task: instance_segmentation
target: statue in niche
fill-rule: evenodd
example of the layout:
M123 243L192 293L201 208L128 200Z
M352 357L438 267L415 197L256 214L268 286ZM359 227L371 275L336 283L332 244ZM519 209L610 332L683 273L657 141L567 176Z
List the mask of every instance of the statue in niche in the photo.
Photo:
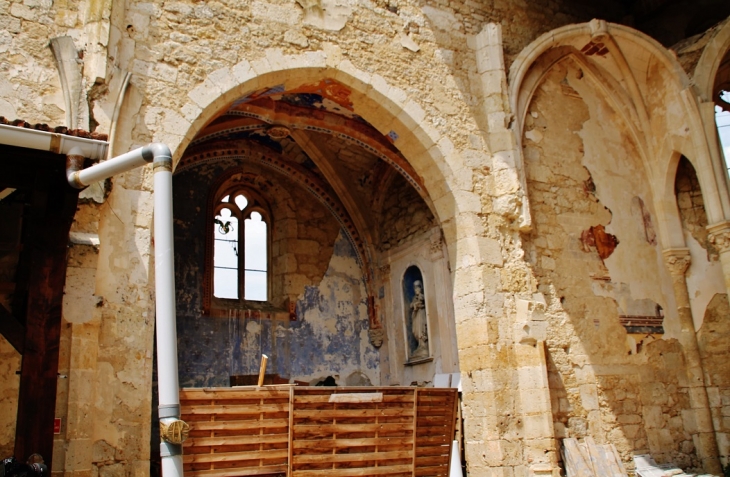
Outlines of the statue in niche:
M427 318L422 274L417 266L411 266L406 271L403 282L404 294L404 303L409 303L408 307L406 323L407 327L409 360L419 360L430 356L428 338L428 322Z

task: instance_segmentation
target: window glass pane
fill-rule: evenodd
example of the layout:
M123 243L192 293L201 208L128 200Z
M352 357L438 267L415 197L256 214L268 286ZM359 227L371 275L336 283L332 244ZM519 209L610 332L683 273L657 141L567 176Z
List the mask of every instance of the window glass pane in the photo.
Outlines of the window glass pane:
M231 215L231 211L223 208L215 218L213 226L214 242L214 264L213 295L220 298L238 298L238 253L239 249L238 238L238 227L237 218Z
M232 269L214 268L214 296L220 298L225 298L238 299L238 270Z
M225 203L229 201L229 197L231 196L227 195L226 196L222 198L221 202L224 202Z
M267 285L266 272L262 271L253 271L245 270L245 300L262 301L267 301Z
M247 206L248 202L248 200L242 195L240 194L236 196L234 200L239 209L242 210Z
M245 220L245 269L250 270L267 271L267 224L262 220L262 216L257 212L253 212L250 218Z
M724 111L718 106L715 107L716 114L715 118L722 152L724 156L726 167L730 170L730 111ZM724 100L730 102L730 93L726 92L721 96Z

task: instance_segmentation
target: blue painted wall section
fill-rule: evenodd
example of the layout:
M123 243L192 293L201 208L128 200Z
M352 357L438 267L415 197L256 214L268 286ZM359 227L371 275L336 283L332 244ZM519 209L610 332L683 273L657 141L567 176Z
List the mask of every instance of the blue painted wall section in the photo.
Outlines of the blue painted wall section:
M370 383L377 385L380 381L379 352L369 343L366 292L354 249L342 232L337 236L327 270L318 285L294 291L298 296L296 321L287 321L231 317L217 318L202 316L202 287L204 276L206 217L205 211L209 184L234 163L228 162L205 165L177 174L174 179L174 199L178 345L180 384L184 387L229 386L229 375L258 374L262 353L269 356L268 373L295 380L313 383L333 375L339 384ZM306 218L298 219L298 227L307 227Z

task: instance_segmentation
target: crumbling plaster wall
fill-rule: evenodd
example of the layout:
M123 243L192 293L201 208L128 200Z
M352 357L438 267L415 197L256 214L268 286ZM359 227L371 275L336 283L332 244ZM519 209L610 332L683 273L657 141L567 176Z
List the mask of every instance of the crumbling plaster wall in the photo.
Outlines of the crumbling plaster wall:
M176 147L190 139L210 112L235 98L222 97L228 90L249 81L237 94L272 84L254 78L294 66L347 72L350 82L389 99L375 109L356 97L355 110L386 134L393 128L402 136L395 144L423 176L444 230L454 285L455 313L464 381L469 466L472 473L486 472L488 467L504 467L506 472L525 468L526 452L519 429L498 427L504 416L522 413L512 391L520 384L513 371L519 361L512 351L512 321L516 296L530 296L538 290L523 262L513 205L519 185L514 172L503 85L502 43L481 50L492 63L487 70L477 70L475 38L488 21L504 21L507 61L540 33L560 25L592 18L594 6L576 5L584 11L571 11L560 2L532 1L529 7L511 2L477 5L470 2L381 2L349 4L337 12L340 30L306 19L308 13L292 0L267 2L114 2L110 16L107 85L91 109L102 130L111 118L121 71L134 74L121 113L113 148L120 153L153 140L169 143L179 156L184 148ZM149 275L150 231L150 172L115 179L112 194L101 214L99 263L94 290L101 297L98 365L90 367L101 390L98 399L82 395L83 402L94 403L96 436L105 435L119 450L121 434L144 443L150 414L136 404L149 402L147 380L151 370L152 286ZM26 78L57 81L50 52L28 35L52 25L44 18L80 18L74 2L24 1L0 2L0 19L12 26L2 38L11 45L3 56L2 91L3 108L30 121L61 121L63 104L58 85L44 94ZM133 450L112 470L134 474L144 470L146 455ZM66 471L86 471L93 456L81 453L66 460ZM43 35L73 34L86 42L90 33L74 24ZM41 73L26 68L28 51L43 56ZM277 82L293 79L297 72L270 75ZM530 437L546 437L545 428L530 429ZM110 454L108 446L98 451L104 459ZM430 158L424 159L421 146L430 150ZM132 357L133 365L114 355ZM108 386L116 378L126 383ZM23 19L27 10L37 16Z
M279 174L252 163L242 163L242 172L266 178L261 184L267 188L257 192L270 201L273 223L269 230L272 238L271 267L273 286L271 305L280 309L276 319L239 317L233 309L227 317L204 316L200 313L205 265L205 240L208 232L206 206L211 183L221 174L240 165L235 160L199 166L176 175L174 182L175 238L180 380L182 386L227 386L231 375L257 375L262 353L270 357L267 373L294 380L315 383L331 375L342 385L359 375L372 384L379 384L379 362L377 350L370 345L367 337L368 321L366 291L354 250L330 212L302 188ZM287 296L296 303L296 321L288 321Z
M646 174L635 146L614 111L602 100L580 69L569 58L553 68L538 89L529 107L524 136L527 179L535 228L526 246L546 303L549 374L555 431L558 437L593 436L597 441L612 441L627 461L633 452L646 452L690 466L698 465L690 435L685 430L689 401L682 371L683 357L675 337L679 327L671 286L664 272L654 224L656 220ZM619 321L619 315L630 315L637 302L647 300L663 307L665 335L660 341L634 349ZM601 225L610 236L601 244L594 227Z
M116 57L128 59L120 67L133 72L129 98L135 98L134 111L140 110L121 131L135 145L152 139L170 144L179 156L184 146L216 111L256 88L297 84L300 77L321 79L321 75L332 75L353 89L354 110L384 134L394 131L399 137L394 143L422 176L444 232L453 275L456 328L460 350L459 359L464 378L467 454L470 473L486 473L490 467L518 473L537 464L551 468L556 449L548 426L547 409L531 406L528 395L539 382L542 371L535 350L514 356L512 318L515 312L515 295L533 291L516 232L519 183L514 168L514 137L508 132L501 36L498 25L485 34L484 21L471 4L438 5L403 2L393 11L373 3L352 4L343 30L335 31L302 22L304 13L291 0L237 5L216 2L202 3L130 4L123 37L110 48L118 48ZM557 15L554 3L529 9L516 8L507 15L520 12L508 26L525 29L507 37L510 44L526 43L551 22L571 18ZM524 426L518 419L509 437L493 426L506 415L516 416L532 412ZM523 359L533 360L523 376L526 400L516 400L515 393L521 382L515 371Z

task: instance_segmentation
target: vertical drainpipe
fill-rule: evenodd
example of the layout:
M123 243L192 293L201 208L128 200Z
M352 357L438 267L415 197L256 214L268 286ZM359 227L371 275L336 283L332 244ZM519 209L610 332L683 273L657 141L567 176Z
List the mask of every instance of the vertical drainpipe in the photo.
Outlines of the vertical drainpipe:
M172 160L169 148L161 144L150 144L149 148L153 156L154 188L155 283L156 289L156 308L158 376L160 432L162 440L160 447L160 454L162 458L162 477L183 476L182 451L182 442L187 434L187 424L180 420L177 342L175 302L173 226L172 191Z
M169 148L165 144L154 143L82 170L83 156L80 150L69 150L67 176L69 184L77 188L83 188L93 183L152 162L154 175L154 224L156 312L160 434L162 439L160 450L163 477L183 477L182 452L182 443L188 435L188 426L180 417L175 300L172 210L172 160Z

